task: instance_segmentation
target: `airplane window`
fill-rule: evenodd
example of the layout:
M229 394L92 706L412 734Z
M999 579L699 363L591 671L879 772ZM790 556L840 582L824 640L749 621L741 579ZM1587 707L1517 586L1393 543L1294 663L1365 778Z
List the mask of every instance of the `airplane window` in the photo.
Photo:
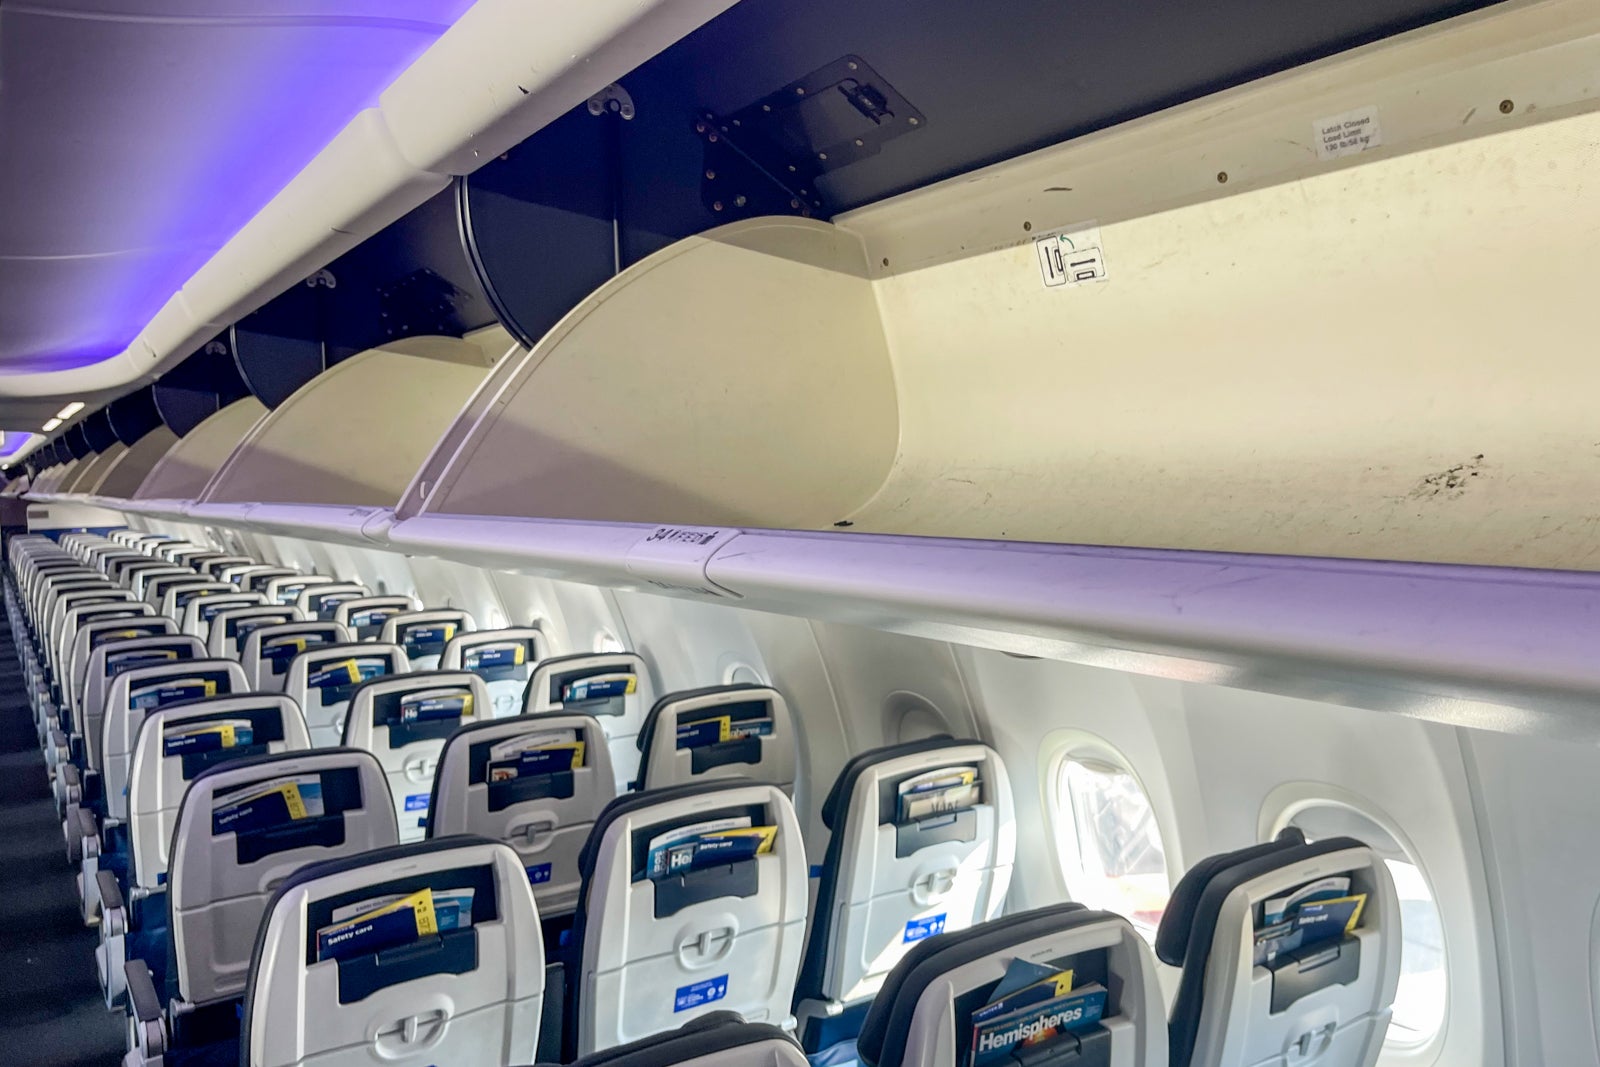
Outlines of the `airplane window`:
M1343 803L1330 802L1303 807L1284 823L1301 828L1308 840L1343 835L1364 841L1382 857L1395 885L1401 909L1402 929L1401 973L1386 1041L1390 1046L1411 1047L1427 1044L1438 1034L1446 1018L1447 982L1442 918L1424 873L1408 850L1379 821Z
M758 685L764 684L761 678L754 668L746 664L740 664L733 666L727 673L727 684Z
M625 651L624 646L612 633L606 630L597 631L594 641L594 652L599 653L619 653Z
M1153 941L1170 894L1165 851L1153 807L1135 776L1124 765L1100 751L1070 751L1060 761L1055 779L1054 825L1059 859L1071 898L1092 908L1114 911L1127 917L1147 940Z

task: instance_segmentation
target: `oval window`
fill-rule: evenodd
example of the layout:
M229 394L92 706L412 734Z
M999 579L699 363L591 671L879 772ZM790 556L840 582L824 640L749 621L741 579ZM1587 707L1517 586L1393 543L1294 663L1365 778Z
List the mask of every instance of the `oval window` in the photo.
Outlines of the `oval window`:
M1448 986L1442 918L1425 874L1408 848L1378 819L1341 801L1302 802L1278 827L1293 825L1304 833L1308 841L1344 835L1364 842L1382 857L1394 883L1401 910L1402 945L1401 972L1385 1043L1403 1048L1428 1044L1439 1032L1446 1018Z
M1123 761L1109 750L1090 749L1071 748L1060 758L1054 777L1053 831L1063 876L1072 899L1089 907L1123 914L1152 943L1170 895L1165 850L1155 812L1139 781Z

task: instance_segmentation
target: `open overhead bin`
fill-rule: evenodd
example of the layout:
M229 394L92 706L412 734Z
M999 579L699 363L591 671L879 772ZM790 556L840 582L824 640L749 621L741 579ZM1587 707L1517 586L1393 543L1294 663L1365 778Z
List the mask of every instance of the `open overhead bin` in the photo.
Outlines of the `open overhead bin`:
M392 506L447 426L483 379L490 361L482 348L470 341L446 337L413 337L355 355L310 379L251 429L197 498L204 504L276 503Z
M68 484L64 484L59 491L69 493L88 495L98 492L100 484L113 467L124 458L128 450L121 442L114 442L104 451L93 453L83 461L77 474Z
M194 426L165 451L133 492L126 495L139 500L190 500L198 496L238 444L267 412L265 407L252 396L246 396L216 411Z
M881 483L894 459L897 431L894 380L861 245L852 234L813 219L753 219L682 241L634 266L590 295L522 358L504 362L462 417L471 424L452 428L400 507L402 517L419 512L816 528L829 525L864 503Z
M113 498L131 498L157 463L178 440L178 435L164 424L152 388L147 387L116 400L105 409L111 425L123 449L122 455L105 469L92 491L95 495Z

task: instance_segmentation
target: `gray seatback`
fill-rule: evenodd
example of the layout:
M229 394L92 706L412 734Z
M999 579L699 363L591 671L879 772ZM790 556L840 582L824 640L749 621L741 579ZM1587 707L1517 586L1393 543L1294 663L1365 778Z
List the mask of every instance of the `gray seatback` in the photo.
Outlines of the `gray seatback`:
M179 999L195 1005L243 994L256 935L269 898L281 882L308 863L355 855L398 842L394 815L382 769L370 753L339 749L262 757L224 765L194 778L182 801L175 828L168 879L170 917ZM265 821L289 807L288 801L272 800L293 787L301 816ZM316 788L316 803L310 803L312 783Z
M263 755L310 750L309 738L297 704L283 694L245 694L219 696L153 711L144 720L135 741L129 778L128 813L132 859L131 884L154 889L166 872L178 810L190 782L201 773L226 762Z
M503 844L474 838L457 838L383 850L341 862L319 863L290 878L271 900L252 963L242 1038L243 1062L262 1067L355 1067L380 1063L457 1065L530 1063L536 1054L545 983L543 944L537 907L514 853ZM411 930L384 938L370 925L355 935L348 923L380 900L422 894L426 902L402 913ZM437 925L437 932L417 936L422 925ZM417 917L431 912L431 924Z
M544 917L570 914L576 906L582 881L579 858L600 813L617 794L603 730L593 717L567 713L488 720L452 733L439 754L428 831L430 838L467 833L507 842L520 856ZM543 738L564 738L568 731L584 743L582 766L546 775L523 774L513 754L520 744L536 743Z

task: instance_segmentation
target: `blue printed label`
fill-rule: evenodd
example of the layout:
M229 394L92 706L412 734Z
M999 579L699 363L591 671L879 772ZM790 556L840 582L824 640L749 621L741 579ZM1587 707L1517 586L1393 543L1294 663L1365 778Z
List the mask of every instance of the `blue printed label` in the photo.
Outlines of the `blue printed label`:
M725 975L677 988L673 1008L675 1013L699 1007L723 999L727 992L728 976Z
M905 926L902 943L910 943L917 942L942 933L946 923L946 914L942 913L937 915L909 921Z
M562 695L563 703L578 703L608 699L632 694L636 688L636 679L632 676L616 678L600 678L581 680L568 685Z
M548 883L552 877L552 864L548 863L526 866L526 872L531 885L538 885Z
M404 806L406 812L427 811L429 804L429 793L407 795Z
M525 662L525 648L521 644L507 647L490 647L469 651L466 655L466 667L470 670L517 666Z

